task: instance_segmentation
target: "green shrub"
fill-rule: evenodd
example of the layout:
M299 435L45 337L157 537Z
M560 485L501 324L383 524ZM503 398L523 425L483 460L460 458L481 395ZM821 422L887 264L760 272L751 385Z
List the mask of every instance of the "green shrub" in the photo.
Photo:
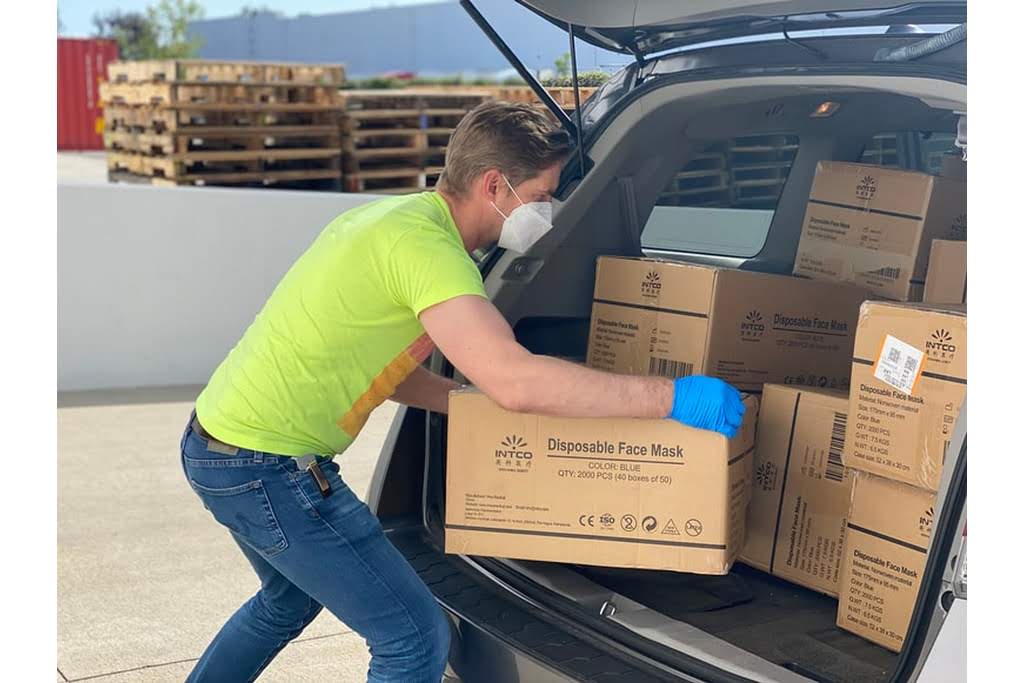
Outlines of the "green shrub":
M610 75L601 71L585 71L578 74L578 80L580 87L597 87L609 80ZM571 76L558 76L544 80L543 85L547 87L570 87L573 85Z

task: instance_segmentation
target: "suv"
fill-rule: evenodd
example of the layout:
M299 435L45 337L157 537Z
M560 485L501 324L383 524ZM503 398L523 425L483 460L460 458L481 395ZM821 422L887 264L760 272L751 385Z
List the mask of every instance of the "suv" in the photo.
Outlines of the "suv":
M946 153L966 148L966 2L887 3L880 0L720 0L716 2L518 0L580 41L635 58L603 85L571 119L536 85L535 90L580 144L564 172L555 207L555 228L523 256L496 249L479 257L488 293L531 352L581 360L585 355L596 259L600 254L645 255L768 272L791 273L815 166L819 160L865 161L936 173ZM368 500L393 541L428 585L456 624L448 677L468 681L787 681L872 682L965 678L966 518L966 404L948 450L925 574L902 652L889 652L835 626L836 601L737 563L728 576L707 576L444 554L447 416L401 407L375 472ZM537 83L471 3L462 5L527 79ZM436 354L431 369L452 376L452 366Z

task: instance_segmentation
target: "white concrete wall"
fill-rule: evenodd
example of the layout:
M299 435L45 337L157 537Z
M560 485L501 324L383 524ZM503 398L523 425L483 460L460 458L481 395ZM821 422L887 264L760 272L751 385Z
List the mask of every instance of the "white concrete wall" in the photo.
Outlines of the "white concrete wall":
M248 189L160 188L142 186L58 184L58 390L202 384L239 338L285 272L333 216L376 197L335 193Z

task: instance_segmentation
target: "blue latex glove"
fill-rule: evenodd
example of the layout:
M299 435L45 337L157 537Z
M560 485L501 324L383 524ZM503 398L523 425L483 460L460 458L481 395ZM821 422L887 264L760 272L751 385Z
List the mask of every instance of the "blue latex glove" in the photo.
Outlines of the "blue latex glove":
M703 376L690 376L675 379L673 407L669 416L687 426L716 431L730 438L734 437L742 422L745 406L738 391L733 387L720 379Z

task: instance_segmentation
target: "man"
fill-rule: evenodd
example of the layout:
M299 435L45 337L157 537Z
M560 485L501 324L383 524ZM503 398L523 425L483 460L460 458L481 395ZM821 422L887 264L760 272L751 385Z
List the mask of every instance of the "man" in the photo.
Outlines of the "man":
M675 380L614 375L531 353L517 343L509 325L488 299L470 251L496 243L523 253L550 228L551 197L570 149L568 139L541 112L524 105L485 103L466 115L453 134L437 191L375 201L347 212L333 220L285 276L240 341L215 372L200 397L182 441L182 465L191 486L214 517L229 530L260 578L262 588L226 622L193 670L191 681L250 681L326 607L367 640L371 655L369 682L437 683L447 662L450 633L446 617L416 573L383 535L379 522L343 483L332 460L354 440L371 411L386 399L444 414L454 382L429 372L421 364L436 346L469 380L506 409L562 416L674 418L688 424L733 435L744 413L737 391L723 382L699 376Z

